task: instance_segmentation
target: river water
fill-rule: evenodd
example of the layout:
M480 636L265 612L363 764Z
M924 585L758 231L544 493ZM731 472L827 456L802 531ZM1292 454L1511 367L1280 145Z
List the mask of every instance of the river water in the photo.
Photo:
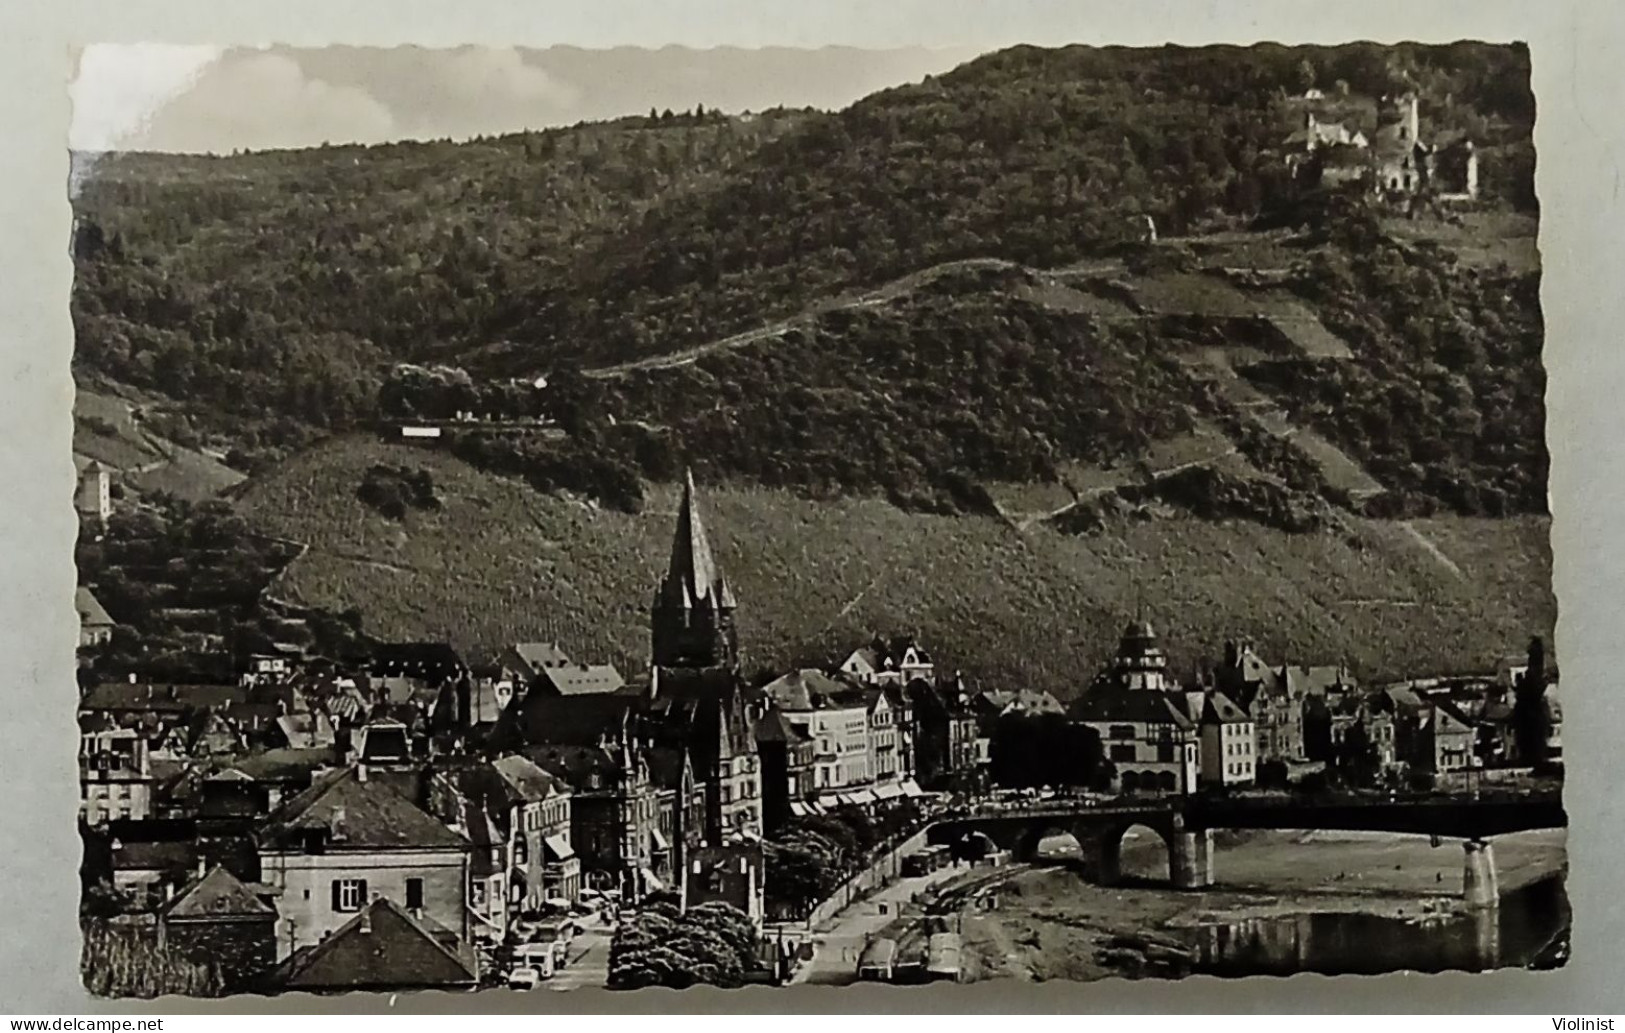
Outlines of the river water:
M1481 971L1505 967L1554 967L1564 962L1571 911L1561 878L1555 877L1530 884L1503 896L1499 907L1417 921L1356 913L1320 913L1204 925L1187 934L1199 957L1195 971L1217 975L1370 974L1407 970L1429 973L1454 970Z

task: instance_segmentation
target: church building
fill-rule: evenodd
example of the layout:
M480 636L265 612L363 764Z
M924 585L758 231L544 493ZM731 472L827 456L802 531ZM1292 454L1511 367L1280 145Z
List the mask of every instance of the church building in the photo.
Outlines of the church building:
M715 558L697 502L692 472L686 474L668 568L655 594L651 615L652 667L646 709L652 735L658 743L689 750L696 779L706 785L706 843L716 845L740 838L759 839L762 828L761 778L753 731L753 715L741 669L735 619L737 601Z

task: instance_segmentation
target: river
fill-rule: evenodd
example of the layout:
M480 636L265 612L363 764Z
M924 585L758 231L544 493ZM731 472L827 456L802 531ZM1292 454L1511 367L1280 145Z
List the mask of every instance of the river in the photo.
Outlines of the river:
M1312 913L1205 924L1184 934L1200 956L1194 971L1217 975L1372 974L1403 970L1431 973L1454 970L1481 971L1510 966L1552 965L1567 934L1571 912L1561 878L1547 878L1504 895L1499 907L1470 913L1441 915L1421 920L1351 912Z
M1570 911L1561 880L1566 868L1562 829L1498 836L1495 846L1503 895L1498 906L1475 912L1462 909L1463 852L1461 843L1378 833L1262 833L1231 836L1217 847L1215 886L1203 892L1176 891L1167 886L1167 853L1156 836L1144 832L1124 843L1122 885L1096 886L1062 857L1054 865L1014 873L988 901L963 913L968 979L1088 980L1118 976L1179 976L1199 972L1227 976L1298 973L1349 974L1404 970L1433 972L1563 963Z

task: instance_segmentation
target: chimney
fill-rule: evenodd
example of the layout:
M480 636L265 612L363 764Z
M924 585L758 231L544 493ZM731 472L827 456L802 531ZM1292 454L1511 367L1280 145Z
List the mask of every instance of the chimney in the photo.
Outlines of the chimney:
M176 885L172 882L166 882L165 887L165 897L166 901L170 901L174 899L176 892Z
M366 783L368 780L368 773L366 763L357 764L356 771L356 778L359 783Z
M359 932L365 935L370 935L372 931L371 914L371 908L370 905L361 910Z
M329 819L329 832L332 839L339 840L345 838L345 831L344 826L347 815L345 808L341 807L335 807Z
M132 672L128 674L128 683L134 685L137 681L136 673Z
M201 856L198 858L197 869L197 877L200 879L204 877L207 873L206 859Z

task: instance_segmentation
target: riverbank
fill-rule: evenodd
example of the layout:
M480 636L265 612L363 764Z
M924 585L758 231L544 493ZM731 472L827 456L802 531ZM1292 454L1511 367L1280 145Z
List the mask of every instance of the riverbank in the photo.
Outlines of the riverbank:
M1101 887L1088 884L1073 867L1054 867L1022 872L998 889L996 910L966 910L963 923L965 976L969 981L999 978L1088 980L1139 973L1143 959L1163 957L1175 962L1189 950L1185 932L1199 926L1320 913L1356 914L1403 920L1436 920L1462 912L1463 853L1459 841L1445 840L1435 848L1427 837L1357 833L1262 833L1222 836L1217 845L1214 888L1200 893L1171 891L1166 885L1166 851L1152 835L1144 832L1123 846L1124 886ZM1494 846L1503 895L1563 872L1567 863L1562 829L1497 837Z

